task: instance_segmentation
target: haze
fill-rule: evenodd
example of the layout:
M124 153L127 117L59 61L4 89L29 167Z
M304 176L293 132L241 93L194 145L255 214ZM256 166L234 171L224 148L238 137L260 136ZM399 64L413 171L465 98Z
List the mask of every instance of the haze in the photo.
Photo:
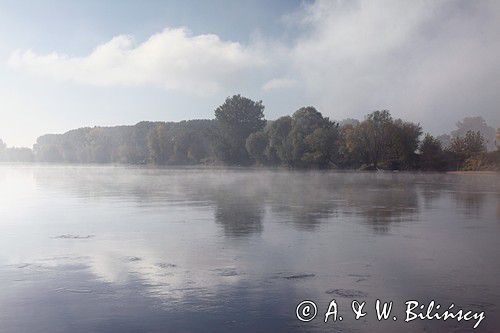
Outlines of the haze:
M31 146L39 135L57 133L84 126L130 124L145 120L177 121L182 119L213 118L213 111L227 96L239 93L264 102L266 118L273 119L292 112L302 106L312 105L331 119L358 118L376 109L389 109L394 116L421 123L425 130L437 135L452 130L456 121L467 116L482 116L490 126L499 127L500 77L500 3L492 1L285 1L217 1L213 2L171 1L145 3L137 1L69 1L42 1L38 2L8 1L0 3L0 137L10 146Z

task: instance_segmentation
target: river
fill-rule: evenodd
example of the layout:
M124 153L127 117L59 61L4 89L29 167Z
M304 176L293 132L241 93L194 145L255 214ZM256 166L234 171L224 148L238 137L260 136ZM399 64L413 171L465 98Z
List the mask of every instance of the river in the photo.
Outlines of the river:
M484 311L485 317L476 332L497 332L500 328L500 174L461 174L318 172L233 168L154 168L115 166L23 165L1 164L0 172L0 332L286 332L327 332L470 332L474 322L427 320L404 321L406 300L417 300L426 304L432 299L446 307L453 302L459 308ZM298 321L295 307L303 300L315 301L318 316L310 322ZM377 321L373 305L377 299L394 302L394 319ZM324 323L324 314L334 298L343 321ZM366 316L355 321L351 306L353 300L366 301Z

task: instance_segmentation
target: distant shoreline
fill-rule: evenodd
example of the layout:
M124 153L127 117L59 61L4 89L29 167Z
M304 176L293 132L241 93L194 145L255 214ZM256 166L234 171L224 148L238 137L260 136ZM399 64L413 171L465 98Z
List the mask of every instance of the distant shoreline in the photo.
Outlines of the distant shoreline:
M167 165L145 164L119 163L80 163L58 162L39 162L35 161L29 162L14 162L0 161L0 166L31 166L76 167L118 167L144 169L197 169L216 170L220 169L229 170L245 170L280 171L303 172L321 172L344 173L370 173L375 174L379 173L388 174L443 174L470 175L500 175L500 171L487 170L481 171L452 171L398 170L371 170L349 169L328 169L306 168L293 168L281 166L241 166L218 164L177 164Z
M466 174L470 175L477 174L500 174L500 171L486 170L482 171L447 171L444 173L453 174Z

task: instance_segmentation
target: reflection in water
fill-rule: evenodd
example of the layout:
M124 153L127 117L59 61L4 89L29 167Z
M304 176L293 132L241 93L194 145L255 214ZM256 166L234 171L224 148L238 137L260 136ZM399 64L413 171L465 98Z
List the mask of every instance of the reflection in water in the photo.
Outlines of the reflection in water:
M466 216L470 216L472 217L481 215L482 207L484 203L485 198L485 194L481 192L459 191L461 190L453 192L454 201L455 199L457 206L457 210L463 210Z
M338 193L337 179L328 179L327 173L319 173L315 172L305 173L278 174L274 176L269 184L270 189L267 191L271 194L269 200L273 212L280 216L285 221L291 221L294 226L301 230L307 230L314 231L319 224L327 219L335 216L340 199Z
M301 299L314 299L322 309L335 297L345 309L353 298L366 299L369 303L380 297L400 302L412 298L437 298L443 302L454 302L487 311L487 321L481 331L498 332L500 293L498 254L500 234L498 211L500 188L498 175L467 176L439 174L299 172L243 169L164 169L63 166L3 166L0 171L0 284L0 332L135 332L139 331L206 332L292 332L317 331L376 332L469 330L469 326L434 321L409 325L401 322L379 323L370 318L362 322L349 319L328 327L318 319L305 325L294 318L294 308Z
M215 218L216 222L222 225L226 236L234 237L247 236L253 233L260 233L262 230L262 221L264 214L264 197L258 195L258 194L247 196L227 190L217 190L215 196Z
M353 213L363 216L368 224L372 226L374 231L378 233L384 233L389 231L390 224L394 222L410 222L415 220L418 215L419 205L418 196L415 188L403 183L393 182L382 182L378 181L373 185L360 188L352 185L345 189L345 194L347 201L346 214Z

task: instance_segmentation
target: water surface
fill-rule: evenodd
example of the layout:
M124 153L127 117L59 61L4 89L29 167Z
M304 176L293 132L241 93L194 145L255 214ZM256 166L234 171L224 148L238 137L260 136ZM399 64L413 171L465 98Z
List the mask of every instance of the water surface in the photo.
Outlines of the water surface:
M0 332L301 332L305 331L352 332L421 332L470 332L472 323L421 321L404 324L402 320L378 323L373 310L362 320L354 321L349 304L353 299L366 300L370 309L377 298L394 301L396 314L403 319L404 301L414 299L424 302L433 299L447 305L452 302L463 307L485 312L486 317L477 332L497 332L500 327L500 175L319 172L298 172L271 170L186 168L154 169L133 167L4 165L0 166ZM318 317L310 323L301 323L295 317L295 307L303 299L315 300L319 309ZM323 323L321 315L334 297L346 319L336 323Z

